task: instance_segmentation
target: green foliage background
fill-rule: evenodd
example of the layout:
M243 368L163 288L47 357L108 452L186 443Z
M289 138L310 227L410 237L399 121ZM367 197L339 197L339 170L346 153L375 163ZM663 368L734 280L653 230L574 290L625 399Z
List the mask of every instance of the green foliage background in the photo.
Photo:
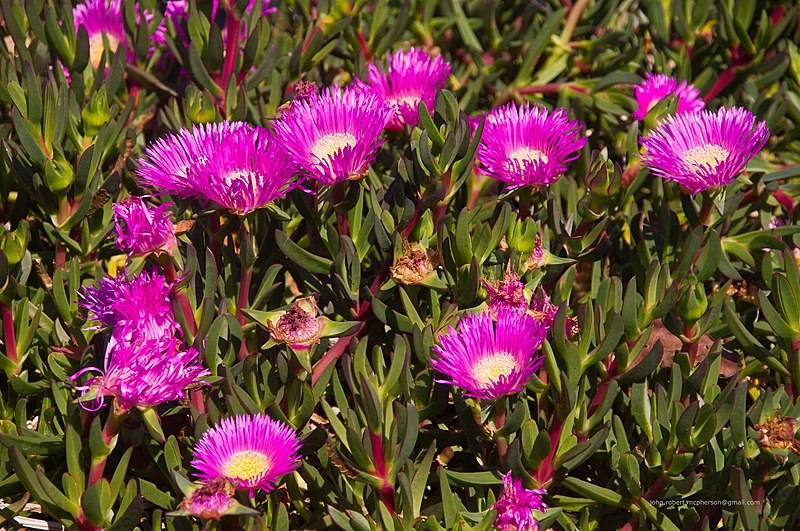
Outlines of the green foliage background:
M800 527L800 467L797 452L765 443L760 423L774 416L793 433L800 387L800 274L795 258L800 141L800 13L792 2L644 0L499 2L490 0L285 2L271 16L245 15L247 31L228 82L223 79L225 12L209 22L209 6L191 3L188 49L169 26L168 48L147 56L161 14L148 24L137 24L133 2L126 2L126 26L135 61L126 65L122 54L106 54L98 76L88 64L88 41L74 33L70 2L0 0L0 110L0 217L0 282L4 324L0 410L0 495L13 504L0 512L5 524L30 501L67 527L126 529L190 529L204 524L185 516L169 516L183 498L181 487L197 436L223 415L265 411L294 425L304 437L303 466L274 493L240 500L262 514L222 522L231 529L490 529L502 470L548 491L543 529L788 529ZM175 312L183 324L196 317L198 334L187 333L212 373L205 414L187 402L131 414L109 445L100 436L108 408L95 415L81 410L68 377L83 366L102 363L77 302L80 287L122 269L124 261L107 235L112 223L111 202L141 192L131 171L146 144L166 132L204 121L241 120L268 126L301 79L326 87L364 74L366 62L409 44L438 49L453 65L453 77L417 128L392 136L364 181L347 183L340 198L323 192L316 202L301 190L248 218L253 238L240 239L238 217L206 211L177 197L176 219L195 220L175 256L195 316ZM479 279L501 277L509 261L531 289L542 287L561 308L544 350L545 368L524 394L509 400L507 425L495 432L478 404L433 381L428 362L436 336L487 297ZM649 70L687 79L710 97L709 107L742 105L767 122L772 137L741 180L716 196L710 227L699 221L700 196L694 200L638 165L639 138L672 103L664 101L644 124L632 120L632 85ZM476 144L465 119L505 102L526 100L567 109L585 123L590 142L561 181L540 192L511 194L473 171ZM321 313L334 321L338 342L325 338L307 359L269 340L264 313L285 307L298 295L319 294ZM403 249L403 236L440 251L442 264L430 285L397 286L386 273ZM382 438L397 515L380 502L370 432ZM254 270L245 325L235 318L243 270ZM538 233L553 259L539 270L525 265ZM87 485L89 465L108 456L107 479ZM294 368L316 364L331 349L342 358L314 375ZM564 324L573 315L581 332L568 340ZM665 505L657 500L696 500L704 505ZM154 0L141 0L139 8L164 13ZM498 462L498 444L508 445L505 467ZM255 355L237 360L243 342ZM140 258L127 266L133 273L146 265ZM773 216L787 225L770 229ZM246 0L232 7L240 15Z

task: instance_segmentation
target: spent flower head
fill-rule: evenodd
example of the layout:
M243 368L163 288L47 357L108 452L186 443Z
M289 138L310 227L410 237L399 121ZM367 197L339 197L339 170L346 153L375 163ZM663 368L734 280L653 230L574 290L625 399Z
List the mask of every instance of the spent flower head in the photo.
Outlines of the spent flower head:
M743 171L746 165L764 146L769 136L765 122L758 122L751 112L743 108L734 107L730 109L720 108L716 113L705 111L669 116L645 136L642 143L647 152L641 159L655 175L676 182L693 194L729 184Z
M273 419L263 414L254 414L224 418L215 426L206 431L195 446L192 467L198 471L198 477L206 481L220 477L232 482L237 490L247 490L252 497L256 488L270 493L281 477L292 472L299 466L299 451L301 444L293 428L289 425Z
M275 318L266 324L274 341L285 343L296 349L306 349L318 343L325 330L325 323L323 319L318 317L317 298L314 295L299 299L293 302L289 310L281 313Z
M491 400L522 391L544 361L544 356L538 352L548 331L542 322L517 312L501 309L498 313L496 323L488 311L469 315L461 319L457 330L450 326L447 334L438 335L439 345L433 348L435 354L431 359L432 368L450 378L434 381L450 384L463 389L467 396Z
M367 78L363 83L393 105L395 113L386 128L391 131L399 131L406 125L415 126L419 120L418 105L422 101L432 113L437 92L443 88L451 73L451 65L440 56L431 56L422 49L411 48L389 54L386 68L369 64Z
M647 73L643 82L635 86L634 91L637 103L637 109L632 116L638 120L644 120L648 112L660 101L669 96L673 96L678 99L677 114L700 111L706 106L699 96L699 90L685 81L678 83L676 79L663 74L651 74Z
M487 117L477 152L480 172L507 183L512 188L527 186L540 187L557 181L567 169L569 162L579 157L579 152L586 142L586 138L581 135L581 122L569 120L565 109L559 108L552 111L526 102L520 106L511 103L493 110Z

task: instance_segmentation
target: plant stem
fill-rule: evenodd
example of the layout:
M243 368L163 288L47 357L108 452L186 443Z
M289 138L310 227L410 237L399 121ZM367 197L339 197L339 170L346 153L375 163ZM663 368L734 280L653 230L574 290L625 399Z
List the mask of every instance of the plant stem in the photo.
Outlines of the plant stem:
M15 329L13 319L13 313L10 306L4 302L0 302L0 311L2 315L4 339L8 359L16 365L18 362L18 358L15 333Z
M711 225L711 215L713 210L714 204L713 198L704 192L703 196L703 200L701 210L699 215L701 224L707 227Z
M115 403L110 410L102 431L103 441L107 447L115 436L120 425L127 414L125 411L118 411ZM90 486L103 478L105 466L107 461L107 456L91 465L88 481Z
M565 44L570 40L575 29L585 9L588 4L588 0L578 0L570 11L560 37L560 41Z
M504 397L497 400L495 406L495 419L494 417L495 430L500 430L505 425L506 419L506 398ZM501 465L505 467L508 444L504 436L496 436L495 441Z
M185 288L181 288L175 292L175 299L179 304L184 315L190 334L194 337L197 333L197 325L195 319L194 313ZM169 282L174 284L177 281L178 277L172 258L168 256L162 255L159 259L159 264L164 272Z
M240 35L240 21L234 14L232 9L228 9L226 21L226 33L225 54L221 77L220 79L224 96L221 106L224 108L227 97L227 91L230 77L234 70L238 56Z
M312 367L312 389L313 387L330 364L336 362L346 350L352 338L356 337L364 327L364 323L362 322L354 333L344 337L339 338L335 345L329 349L317 363Z
M370 431L370 438L377 477L383 481L379 491L381 500L393 514L396 512L394 497L394 488L387 478L387 473L384 459L383 450L382 438L381 434Z

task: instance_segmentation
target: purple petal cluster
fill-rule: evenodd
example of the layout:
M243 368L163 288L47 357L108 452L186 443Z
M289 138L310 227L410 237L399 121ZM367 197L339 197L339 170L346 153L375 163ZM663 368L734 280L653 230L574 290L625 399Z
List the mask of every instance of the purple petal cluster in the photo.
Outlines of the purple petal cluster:
M117 237L116 242L118 248L132 255L147 255L151 253L166 253L171 255L176 244L174 228L168 209L173 203L165 203L154 208L148 207L140 197L132 196L121 202L113 205L115 228Z
M264 414L234 416L222 419L217 425L206 431L195 446L192 466L198 471L197 476L205 482L218 478L225 478L235 485L238 490L248 490L251 496L256 488L268 493L275 487L279 478L294 471L299 465L299 451L301 444L294 429L289 425L272 419Z
M495 281L481 280L488 293L489 307L490 314L495 318L504 311L512 312L520 314L526 313L529 308L529 303L524 294L524 285L521 281L517 273L513 271L507 271L503 279Z
M106 277L93 287L86 288L82 296L81 304L91 312L92 317L111 329L103 370L91 367L74 374L73 379L90 370L101 373L78 388L86 394L92 392L102 406L105 397L115 397L117 404L127 410L133 407L144 408L183 398L185 389L209 372L200 365L198 351L192 348L183 350L178 334L180 328L174 319L169 298L171 286L160 274L144 272L131 280Z
M104 38L108 43L111 52L116 52L121 44L130 58L134 54L128 49L123 20L123 5L121 0L87 0L73 8L73 19L76 32L81 25L86 30L89 40L89 60L94 69L98 68L104 49Z
M320 181L323 185L330 185L347 180L359 179L365 175L382 146L381 133L394 114L394 108L375 93L358 87L349 87L342 90L335 88L324 90L315 98L293 102L290 113L285 113L275 126L279 142L287 150L290 160L302 174Z
M717 113L706 111L669 116L645 136L642 142L646 152L641 161L649 166L653 173L665 179L677 182L692 194L729 184L743 171L746 165L764 146L769 136L765 122L756 122L755 116L747 109L734 107L730 109L720 108Z
M699 96L699 90L685 81L678 83L676 79L662 74L646 74L645 79L642 83L633 87L637 103L637 109L632 116L638 120L644 120L648 112L661 100L671 95L678 99L677 114L701 111L706 105Z
M434 381L450 384L465 390L467 396L492 400L503 396L520 392L543 362L544 356L537 353L541 346L547 333L547 328L542 322L517 312L500 309L496 323L489 312L472 314L460 320L458 331L450 326L447 334L438 336L440 345L433 348L435 355L431 359L432 368L450 378Z
M388 131L400 131L405 124L413 126L419 121L418 106L420 102L424 102L429 110L433 109L437 92L443 88L451 73L451 65L440 56L431 57L423 49L411 48L406 51L400 50L388 56L386 70L382 66L368 65L368 75L364 84L393 105L396 112L387 126Z
M540 525L533 515L534 510L545 512L548 508L542 498L547 492L542 489L527 489L522 486L522 480L513 478L510 471L503 476L504 491L493 507L498 512L494 522L494 528L500 531L538 531Z
M559 108L551 112L542 107L532 106L527 102L520 106L512 103L493 110L487 117L477 155L480 170L485 174L509 184L511 188L526 186L542 186L555 182L567 169L569 162L579 157L579 152L586 142L586 138L581 135L581 122L569 120L566 110Z
M277 198L282 197L297 184L292 182L293 166L289 164L282 149L268 130L241 122L224 122L193 126L193 130L183 129L176 134L169 134L149 146L139 164L137 174L142 185L150 187L162 193L199 198L215 203L237 214L245 214L262 207Z

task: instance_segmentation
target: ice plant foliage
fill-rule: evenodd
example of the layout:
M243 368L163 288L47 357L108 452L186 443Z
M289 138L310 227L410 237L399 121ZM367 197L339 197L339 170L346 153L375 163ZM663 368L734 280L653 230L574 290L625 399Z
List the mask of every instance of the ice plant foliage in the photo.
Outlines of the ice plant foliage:
M542 364L544 357L538 353L548 330L544 324L527 315L521 315L517 312L502 309L498 312L496 324L489 312L471 314L461 319L457 330L450 326L447 334L438 336L439 345L434 347L435 354L431 359L431 367L448 377L435 381L453 385L464 390L467 396L492 400L503 396L520 392Z
M81 27L85 27L89 40L89 61L93 68L98 68L103 52L107 42L110 52L116 52L121 45L123 50L130 55L133 55L128 51L123 18L123 4L121 0L88 0L75 6L73 10L73 20L76 31Z
M512 188L527 186L542 186L555 182L567 170L569 162L577 158L587 139L582 135L580 122L568 119L567 110L559 108L552 111L526 102L520 106L511 103L493 110L487 117L477 155L480 171L494 178L507 183Z
M344 89L333 88L324 90L316 97L292 103L291 111L283 114L282 118L275 125L279 143L286 149L292 162L301 173L326 185L332 185L338 182L360 179L365 175L382 146L381 132L394 114L393 106L371 91L356 87L349 87Z
M700 111L706 106L699 96L699 90L685 81L679 82L675 79L663 74L651 74L647 73L642 83L633 87L637 104L637 108L633 115L637 120L644 120L648 112L660 101L669 96L673 96L678 99L677 114Z
M172 203L166 203L154 208L147 206L141 198L136 196L132 196L119 203L113 204L114 218L117 238L116 242L119 249L127 252L132 255L146 255L152 253L166 253L171 255L176 245L174 226L168 209L172 206Z
M224 478L233 483L237 490L246 490L252 496L257 488L269 493L274 488L281 477L292 472L299 466L299 449L301 444L293 428L264 414L242 415L222 419L218 424L206 431L196 445L192 465L198 472L198 477L206 482L217 478Z
M406 125L415 126L419 120L418 109L419 102L424 102L428 109L432 112L437 92L443 88L451 72L451 65L440 56L432 56L421 49L411 47L408 51L400 50L388 55L386 69L369 63L367 77L364 83L394 106L395 114L386 127L391 131L399 131Z
M503 476L504 491L493 507L498 512L494 522L494 528L500 531L535 531L539 530L539 524L533 514L534 510L545 512L548 508L542 498L547 492L542 489L527 489L523 487L521 478L512 478L511 471Z
M715 113L705 111L669 116L645 136L642 142L646 152L641 161L649 166L654 174L668 180L675 181L694 195L700 192L729 184L743 171L746 165L764 146L769 136L765 122L758 122L751 112L743 108L734 107L730 109L721 108Z

